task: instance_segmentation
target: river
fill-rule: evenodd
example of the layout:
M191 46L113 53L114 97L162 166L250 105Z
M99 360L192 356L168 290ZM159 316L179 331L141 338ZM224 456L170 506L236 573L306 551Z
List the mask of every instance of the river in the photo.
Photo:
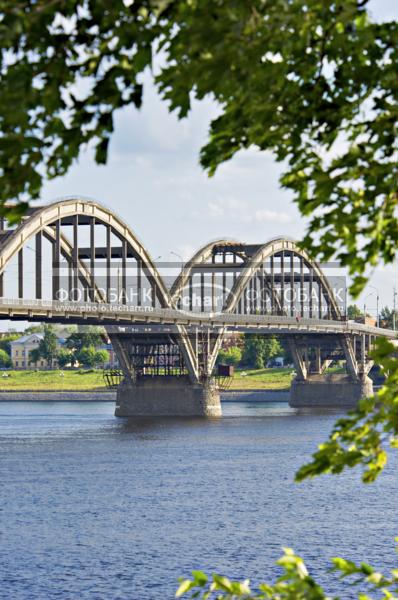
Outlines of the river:
M4 403L0 403L0 598L16 600L53 599L162 600L174 597L178 577L195 568L223 573L236 578L250 577L253 583L276 577L280 570L274 564L284 546L292 547L305 558L309 571L320 580L331 594L344 589L334 575L325 573L330 557L338 555L355 560L365 560L385 570L397 566L394 538L398 533L397 520L398 492L397 459L391 454L389 466L376 484L364 486L357 471L298 484L293 483L294 471L306 460L319 442L326 438L338 414L325 412L296 413L285 404L224 403L222 420L171 419L132 421L113 417L113 403ZM342 598L354 598L345 592Z

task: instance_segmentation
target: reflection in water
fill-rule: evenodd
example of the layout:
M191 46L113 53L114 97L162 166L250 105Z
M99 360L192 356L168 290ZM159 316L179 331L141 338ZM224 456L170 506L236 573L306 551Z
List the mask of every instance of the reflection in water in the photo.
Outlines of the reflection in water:
M354 471L338 478L326 477L299 485L293 484L294 472L328 434L338 413L327 411L296 411L281 403L224 403L222 419L114 419L112 404L2 403L0 407L0 598L36 599L49 598L105 598L136 599L173 598L177 577L195 568L226 573L236 578L250 576L254 582L278 574L274 563L284 545L293 546L306 560L314 575L322 577L330 592L337 593L340 585L331 574L325 575L328 558L337 553L356 560L364 558L383 568L394 567L393 539L396 534L396 500L398 489L393 458L379 482L365 488Z

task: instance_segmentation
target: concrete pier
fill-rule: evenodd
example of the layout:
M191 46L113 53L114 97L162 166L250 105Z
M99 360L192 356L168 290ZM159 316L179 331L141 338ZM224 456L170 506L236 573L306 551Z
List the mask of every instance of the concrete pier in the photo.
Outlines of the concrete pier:
M331 374L329 375L311 375L306 380L294 379L291 385L289 405L294 408L315 407L352 408L356 407L360 399L373 395L373 381L367 376L356 381L344 374Z
M157 376L140 379L135 383L124 380L118 387L115 414L120 417L151 416L190 417L194 416L209 417L221 417L221 408L219 390L213 385L192 384L187 377L178 377Z

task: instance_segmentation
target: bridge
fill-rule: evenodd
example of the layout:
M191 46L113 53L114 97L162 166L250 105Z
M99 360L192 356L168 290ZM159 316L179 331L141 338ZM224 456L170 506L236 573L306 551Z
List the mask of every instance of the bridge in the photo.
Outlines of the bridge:
M369 352L375 339L380 336L395 338L396 332L350 322L344 317L342 288L335 289L318 264L292 240L278 238L263 244L245 244L223 239L205 245L175 274L175 264L165 265L166 272L161 274L145 248L127 224L111 210L95 202L73 198L30 209L18 226L5 228L4 220L0 220L0 318L5 319L84 324L92 323L105 325L117 354L124 378L118 389L116 415L219 415L221 411L217 386L214 376L216 359L223 339L231 331L260 333L264 335L282 335L288 340L297 374L292 384L291 405L296 406L324 404L353 404L362 396L372 393L372 383L368 376L372 363ZM326 370L333 360L345 361L346 374L330 376Z

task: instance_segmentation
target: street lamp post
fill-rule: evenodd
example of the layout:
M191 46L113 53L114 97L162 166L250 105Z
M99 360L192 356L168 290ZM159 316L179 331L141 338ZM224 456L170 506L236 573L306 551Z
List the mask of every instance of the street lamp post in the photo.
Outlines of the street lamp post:
M396 300L397 292L395 286L393 289L393 329L395 332L396 328Z
M380 325L379 320L379 293L378 289L374 286L372 285L367 286L375 290L377 295L376 296L376 319L377 327L381 326Z
M183 277L184 265L184 260L182 256L180 254L173 251L170 251L170 255L171 254L175 256L180 259L181 263L181 274Z
M366 324L366 302L367 298L375 294L373 293L375 292L372 292L370 293L365 297L364 302L364 310L363 308L364 316L364 324Z
M181 260L181 264L183 265L184 264L184 260L182 256L178 253L173 251L170 251L170 254L172 254Z

